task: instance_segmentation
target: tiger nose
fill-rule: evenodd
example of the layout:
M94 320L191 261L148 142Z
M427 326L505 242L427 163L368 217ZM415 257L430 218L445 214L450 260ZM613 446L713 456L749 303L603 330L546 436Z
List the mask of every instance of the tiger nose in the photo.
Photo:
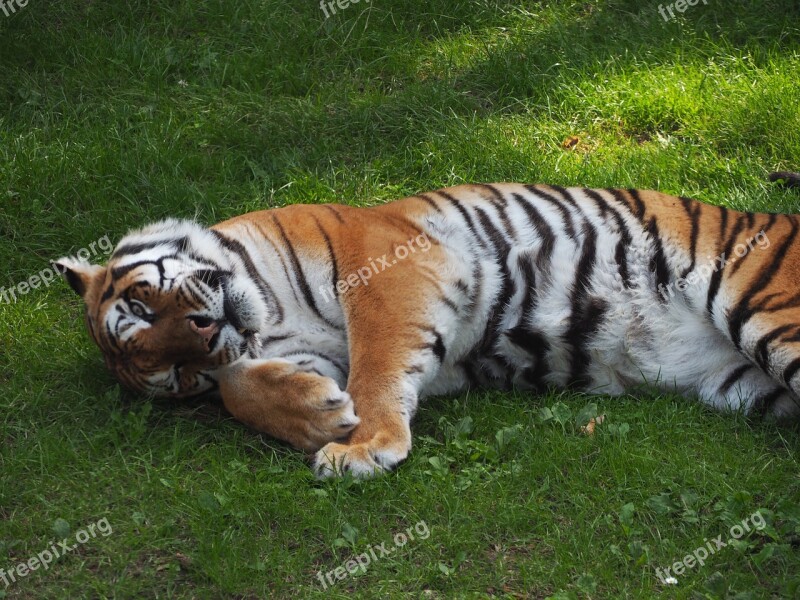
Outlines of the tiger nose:
M189 317L188 319L190 328L202 338L207 350L208 350L212 339L220 330L219 324L215 321L206 317Z

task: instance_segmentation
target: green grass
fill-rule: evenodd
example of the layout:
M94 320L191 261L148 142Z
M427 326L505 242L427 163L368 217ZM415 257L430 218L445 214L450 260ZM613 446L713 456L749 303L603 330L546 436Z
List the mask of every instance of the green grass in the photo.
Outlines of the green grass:
M515 181L655 188L741 209L800 212L800 195L767 184L769 170L800 168L800 8L793 0L703 2L666 24L655 0L588 0L559 2L408 0L365 0L326 20L316 2L163 0L115 2L31 2L10 18L0 15L0 287L27 280L54 259L163 216L196 216L208 224L248 210L300 202L377 203L418 191L466 181ZM670 397L600 398L483 393L428 402L419 412L413 455L396 473L371 482L315 482L301 454L243 428L208 405L155 403L118 391L83 328L80 301L60 282L0 305L0 569L8 568L46 549L55 538L106 518L114 534L93 538L74 552L0 591L7 598L519 597L544 598L751 598L796 597L800 588L800 434ZM655 574L759 509L769 525L681 576L677 586L662 586ZM423 520L431 533L324 591L315 574L329 571ZM591 400L608 419L592 437L579 434L573 417ZM581 138L575 150L563 150L562 141L573 134Z

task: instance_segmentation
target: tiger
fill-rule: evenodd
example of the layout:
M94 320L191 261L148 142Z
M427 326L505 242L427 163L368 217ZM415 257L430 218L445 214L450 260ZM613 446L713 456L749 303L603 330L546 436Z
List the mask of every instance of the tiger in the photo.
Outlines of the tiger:
M369 477L391 471L407 458L412 446L411 423L421 399L486 387L540 394L556 388L614 396L647 388L677 393L719 409L792 420L800 411L800 219L795 215L741 212L655 191L499 183L459 185L365 208L339 204L297 204L240 215L207 228L192 220L166 219L123 236L104 266L66 257L54 264L85 304L85 323L107 366L122 385L152 396L180 398L215 393L235 420L307 452L318 477ZM783 183L798 185L800 175L784 174Z

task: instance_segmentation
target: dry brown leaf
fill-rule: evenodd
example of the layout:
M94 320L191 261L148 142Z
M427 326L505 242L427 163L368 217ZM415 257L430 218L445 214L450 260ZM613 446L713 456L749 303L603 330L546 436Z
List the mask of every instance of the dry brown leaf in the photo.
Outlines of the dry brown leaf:
M601 425L605 418L605 415L600 415L593 418L585 425L580 428L581 433L588 435L593 435L595 431L596 426Z
M577 136L570 136L562 142L562 147L566 150L570 150L576 148L580 141L580 138Z

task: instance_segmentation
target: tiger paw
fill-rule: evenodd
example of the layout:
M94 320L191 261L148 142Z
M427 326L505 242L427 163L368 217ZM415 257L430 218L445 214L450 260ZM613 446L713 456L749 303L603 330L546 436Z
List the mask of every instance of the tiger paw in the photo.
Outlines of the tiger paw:
M316 450L332 440L341 440L346 438L356 427L360 422L359 416L355 416L353 400L347 392L339 390L337 386L331 380L332 386L329 394L312 401L313 415L306 421L309 443L303 444L306 448Z
M380 435L368 442L351 444L330 443L317 452L314 461L314 468L316 475L320 478L338 477L348 473L361 479L377 476L392 470L407 457L410 450L410 442L398 441L387 443L380 443Z

